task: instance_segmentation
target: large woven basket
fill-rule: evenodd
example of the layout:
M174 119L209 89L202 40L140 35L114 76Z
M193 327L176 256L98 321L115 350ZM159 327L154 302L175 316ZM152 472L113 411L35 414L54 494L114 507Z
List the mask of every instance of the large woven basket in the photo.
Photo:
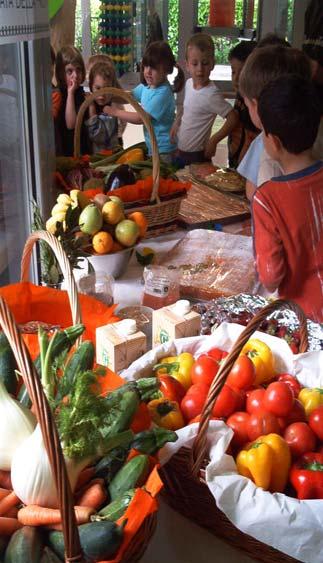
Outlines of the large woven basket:
M245 552L254 559L267 563L296 563L295 559L259 541L237 529L217 506L213 497L205 482L205 468L208 462L207 437L208 424L216 398L224 384L229 373L243 346L268 315L279 309L289 309L295 312L300 323L300 352L306 352L308 343L306 318L303 312L295 303L285 300L277 300L262 309L249 323L236 342L219 371L216 378L211 387L202 414L197 436L192 449L186 448L179 450L161 470L161 474L164 485L164 491L163 495L167 503L180 513L229 543L233 546Z
M16 359L18 367L34 407L34 411L41 428L43 438L58 493L59 505L62 517L62 522L65 545L65 562L84 562L81 550L77 525L75 519L73 498L68 478L64 459L58 434L48 402L26 345L23 340L13 317L3 298L0 296L0 327L8 338ZM27 240L23 254L21 273L22 281L27 281L31 253L33 246L37 240L42 240L47 242L55 254L67 282L69 296L74 324L81 321L81 317L76 284L67 258L58 240L52 235L44 231L33 232ZM157 519L156 512L146 517L138 531L132 538L121 559L121 563L136 563L142 556L155 530Z
M147 236L155 236L163 232L171 230L177 227L177 219L179 212L180 204L185 194L184 190L173 195L171 199L161 201L158 194L160 175L160 161L156 139L149 115L143 109L134 99L130 94L122 90L112 87L108 87L88 96L81 106L77 116L74 140L74 157L80 157L80 140L81 128L85 113L90 104L99 96L106 94L113 96L122 100L131 105L134 109L141 117L150 137L152 152L152 160L153 166L152 170L153 186L150 201L145 204L141 202L133 202L132 207L126 210L129 214L135 211L141 211L145 216L148 222L148 229Z

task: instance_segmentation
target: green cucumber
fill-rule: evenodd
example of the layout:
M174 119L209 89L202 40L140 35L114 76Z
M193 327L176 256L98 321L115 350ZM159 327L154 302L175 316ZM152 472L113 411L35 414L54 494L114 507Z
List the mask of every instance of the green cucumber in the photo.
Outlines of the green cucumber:
M138 391L129 389L124 392L119 401L118 404L109 409L109 412L105 420L106 426L103 432L105 436L117 434L129 428L140 404Z
M62 377L60 383L65 391L65 395L69 390L78 374L92 369L94 361L95 353L95 349L93 343L90 341L85 341L80 344L71 357L67 363ZM60 396L59 392L57 398Z
M41 559L41 563L62 563L63 560L58 557L48 546L45 546L44 550L43 551Z
M111 501L113 501L130 489L143 486L149 474L149 460L148 455L141 454L134 457L129 461L119 470L110 483L108 488Z
M24 526L12 535L5 553L5 563L40 563L43 549L43 540L41 531L38 527Z
M77 339L81 336L85 329L84 325L79 323L74 326L69 327L59 332L56 337L55 342L52 349L52 361L59 361L60 358L64 358L67 353L75 343ZM31 406L31 402L28 393L24 384L23 384L19 392L18 397L19 402L28 408ZM34 365L39 375L41 370L41 365L40 354L35 360Z
M100 521L109 520L114 522L123 516L134 496L137 489L130 489L111 502L99 511L98 514L92 516L91 519L93 521Z
M162 428L156 427L149 430L140 432L135 435L131 447L142 453L150 455L155 455L158 451L161 448L168 442L175 442L178 438L176 432Z
M95 465L95 472L94 476L97 478L104 478L108 485L114 476L121 468L125 462L128 455L129 447L126 448L122 447L118 447L113 449L105 456Z
M123 538L123 526L119 526L110 521L102 521L100 522L93 522L78 526L81 547L86 560L91 562L107 560L113 557L121 545ZM59 557L64 561L64 542L63 533L58 531L50 531L48 537L48 543L50 547L55 553Z
M17 391L17 379L15 371L17 369L17 364L12 350L9 342L7 338L4 333L0 333L0 378L4 384L8 392L15 396Z

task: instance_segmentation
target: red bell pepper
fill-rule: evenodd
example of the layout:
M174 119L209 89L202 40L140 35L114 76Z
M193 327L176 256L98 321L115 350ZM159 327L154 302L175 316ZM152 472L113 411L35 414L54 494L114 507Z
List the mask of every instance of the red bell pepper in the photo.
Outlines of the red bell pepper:
M323 453L312 452L305 454L300 458L297 461L292 467L290 471L290 481L297 493L297 497L301 500L308 499L323 499Z

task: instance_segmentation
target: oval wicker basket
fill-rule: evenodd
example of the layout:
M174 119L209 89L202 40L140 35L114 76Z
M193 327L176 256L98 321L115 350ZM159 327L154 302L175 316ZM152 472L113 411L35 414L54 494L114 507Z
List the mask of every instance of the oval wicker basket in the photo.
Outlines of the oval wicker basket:
M77 525L75 519L74 502L68 478L63 454L60 441L51 410L43 390L42 384L31 359L30 354L12 315L3 298L0 296L0 327L8 339L14 353L18 367L34 407L34 411L41 428L44 443L51 467L58 494L59 506L61 511L65 548L65 562L84 562L81 550ZM23 254L21 268L21 281L27 281L32 248L37 240L42 240L49 244L57 259L67 282L69 296L74 324L81 321L80 308L78 298L77 289L69 262L58 240L52 235L44 231L38 231L31 234L27 240ZM126 550L123 555L120 563L135 563L141 558L155 530L158 515L154 513L147 516L137 532L130 541Z
M278 300L263 308L249 323L236 342L220 368L216 378L212 383L202 414L197 436L192 449L183 448L173 456L167 464L161 468L161 474L164 485L163 497L169 505L184 516L190 519L199 525L206 528L215 535L222 538L233 546L245 552L254 559L267 563L296 563L295 559L261 542L237 529L217 506L213 497L205 482L205 468L208 462L207 431L209 421L216 398L224 384L229 373L242 348L254 332L271 313L280 309L288 309L296 312L300 325L300 351L305 352L308 346L307 325L306 318L300 307L291 301L283 300Z
M160 174L160 161L156 139L149 115L143 109L136 101L131 94L119 89L111 87L106 87L95 93L88 96L81 106L77 116L74 139L74 157L80 157L80 142L81 128L86 110L93 101L99 96L107 94L118 98L131 105L138 114L140 115L149 135L151 143L153 169L152 167L153 186L149 204L142 205L140 202L133 202L132 208L127 209L127 213L131 213L135 211L141 211L145 216L148 222L148 230L149 236L158 234L170 230L177 218L179 213L180 204L185 194L181 193L166 201L161 201L158 194Z

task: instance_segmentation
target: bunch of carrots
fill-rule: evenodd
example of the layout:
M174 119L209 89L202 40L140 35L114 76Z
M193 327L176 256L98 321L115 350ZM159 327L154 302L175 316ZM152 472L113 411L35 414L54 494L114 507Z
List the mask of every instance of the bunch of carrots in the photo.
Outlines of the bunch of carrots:
M22 504L20 500L12 489L10 472L4 471L0 471L0 536L10 536L17 530L25 525L32 526L44 526L49 529L62 530L61 517L60 509L42 507L37 505L30 505L21 507ZM91 517L107 500L107 494L104 485L104 479L94 478L94 467L87 467L81 472L76 487L75 496L75 515L77 524L83 524L89 522Z
M147 178L139 180L134 184L124 186L113 191L113 195L120 197L124 203L129 203L137 201L148 201L150 198L153 185L153 181L152 176L148 176ZM159 188L158 193L160 197L169 195L180 192L186 191L191 188L191 183L171 179L173 178L160 178L159 183ZM103 191L99 189L90 189L85 192L87 196L91 199Z

